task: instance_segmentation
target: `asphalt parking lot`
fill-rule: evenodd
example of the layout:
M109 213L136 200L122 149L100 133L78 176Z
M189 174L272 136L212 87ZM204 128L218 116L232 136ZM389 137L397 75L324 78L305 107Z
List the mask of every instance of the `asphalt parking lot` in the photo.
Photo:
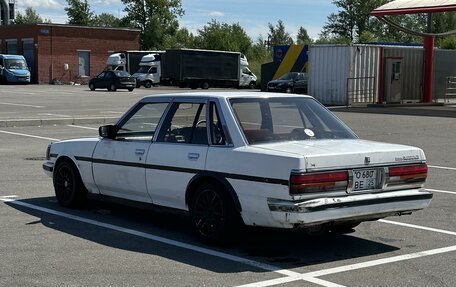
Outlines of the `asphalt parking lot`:
M426 188L434 191L434 198L429 208L408 216L392 217L379 221L360 224L354 233L342 235L309 236L301 232L254 229L243 230L236 241L227 246L206 246L197 241L185 216L160 210L143 210L104 202L92 201L82 209L65 209L58 206L54 197L51 179L44 175L41 167L47 143L61 139L90 136L97 136L97 126L106 123L112 123L141 97L148 94L190 91L163 87L114 92L98 91L91 92L86 86L30 86L0 86L0 255L0 286L275 286L456 286L455 268L456 256L456 132L456 107L333 108L334 112L362 138L387 142L414 145L424 149L430 169Z

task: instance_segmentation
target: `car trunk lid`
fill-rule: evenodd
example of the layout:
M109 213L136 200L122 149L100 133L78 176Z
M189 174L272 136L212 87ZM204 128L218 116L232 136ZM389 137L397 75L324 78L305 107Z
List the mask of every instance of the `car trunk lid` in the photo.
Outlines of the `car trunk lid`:
M425 161L425 156L421 149L414 147L402 145L382 143L371 141L357 139L351 140L320 140L298 141L268 144L255 145L255 147L268 150L287 152L296 155L302 155L305 159L305 165L298 168L299 169L309 171L332 170L363 167L378 166L386 166L413 163Z

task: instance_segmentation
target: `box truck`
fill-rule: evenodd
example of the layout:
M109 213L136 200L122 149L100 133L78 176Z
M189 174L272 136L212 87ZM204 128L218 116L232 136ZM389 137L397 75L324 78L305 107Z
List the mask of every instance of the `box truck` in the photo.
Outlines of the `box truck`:
M247 67L248 63L246 58L240 52L233 52L209 50L191 49L171 49L166 51L165 55L161 59L161 82L164 84L173 85L181 87L189 87L193 89L199 88L206 89L210 87L241 87L245 86L255 88L257 78Z

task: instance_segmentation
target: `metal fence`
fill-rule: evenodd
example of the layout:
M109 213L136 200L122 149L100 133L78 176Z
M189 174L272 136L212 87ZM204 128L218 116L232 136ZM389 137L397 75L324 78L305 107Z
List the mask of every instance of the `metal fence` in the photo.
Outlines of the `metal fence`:
M376 103L377 98L376 95L376 77L355 77L353 78L347 78L347 101L346 105L349 106L355 104L371 104Z
M450 77L446 77L446 86L445 93L444 102L450 102L450 99L456 99L456 76L448 76Z

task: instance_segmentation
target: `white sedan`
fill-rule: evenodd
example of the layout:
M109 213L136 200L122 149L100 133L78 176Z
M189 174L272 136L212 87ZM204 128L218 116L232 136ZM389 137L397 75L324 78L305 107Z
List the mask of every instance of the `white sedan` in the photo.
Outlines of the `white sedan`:
M48 147L46 160L43 165L44 171L52 178L58 203L66 207L81 205L88 193L188 211L194 228L203 240L214 241L226 238L239 224L280 228L303 228L310 231L325 230L336 232L350 231L361 222L410 213L425 208L430 204L433 194L422 187L428 174L424 152L417 147L361 140L334 115L312 97L297 95L279 96L269 93L220 93L215 92L148 96L140 100L114 125L99 127L99 137L67 140L53 143Z

